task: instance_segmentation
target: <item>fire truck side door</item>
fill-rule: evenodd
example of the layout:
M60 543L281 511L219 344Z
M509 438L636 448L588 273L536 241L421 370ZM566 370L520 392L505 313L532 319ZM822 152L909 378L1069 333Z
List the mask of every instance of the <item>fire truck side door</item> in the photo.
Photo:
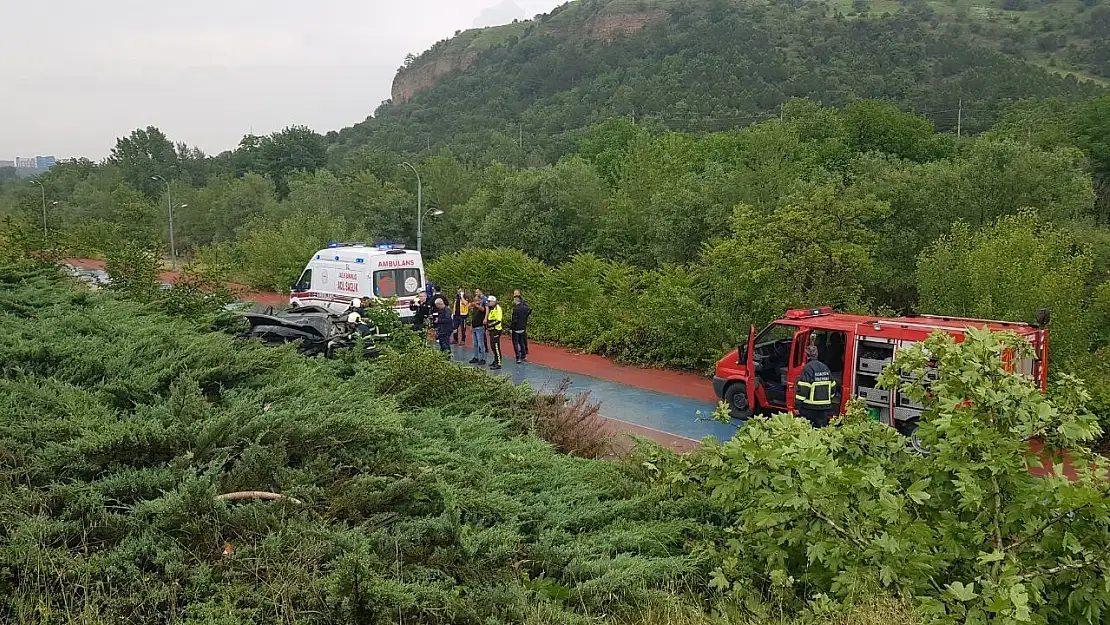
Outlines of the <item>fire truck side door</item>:
M805 351L810 333L810 329L800 329L794 334L787 374L786 403L788 410L792 413L796 413L795 400L796 383L806 363Z
M755 347L756 329L753 324L750 329L746 352L746 360L745 365L747 385L746 383L747 406L754 410L756 406L755 401L755 389L758 383L758 379L755 368Z

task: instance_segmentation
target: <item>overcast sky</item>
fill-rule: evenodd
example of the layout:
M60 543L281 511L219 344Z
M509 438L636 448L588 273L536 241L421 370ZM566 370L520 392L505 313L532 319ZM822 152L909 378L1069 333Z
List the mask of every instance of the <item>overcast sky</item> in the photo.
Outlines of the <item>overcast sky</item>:
M408 52L419 53L458 30L547 12L564 0L99 0L0 0L0 160L33 155L80 156L99 159L107 155L117 137L151 124L161 128L173 141L184 141L213 154L234 147L245 133L265 134L291 124L305 124L322 133L364 120L389 95L392 78Z

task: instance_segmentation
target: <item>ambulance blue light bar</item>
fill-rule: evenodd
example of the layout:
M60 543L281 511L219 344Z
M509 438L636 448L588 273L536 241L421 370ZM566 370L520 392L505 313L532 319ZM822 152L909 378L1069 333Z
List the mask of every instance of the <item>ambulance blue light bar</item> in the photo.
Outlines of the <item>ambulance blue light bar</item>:
M800 319L812 317L828 315L833 313L833 309L827 306L825 307L806 309L796 309L788 311L786 314L786 319Z

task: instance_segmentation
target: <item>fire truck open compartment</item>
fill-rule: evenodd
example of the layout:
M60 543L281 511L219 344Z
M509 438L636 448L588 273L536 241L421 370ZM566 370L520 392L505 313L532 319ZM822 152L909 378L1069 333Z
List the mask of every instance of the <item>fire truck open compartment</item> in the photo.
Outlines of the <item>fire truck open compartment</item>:
M884 318L835 313L829 307L791 311L756 335L753 327L747 345L741 345L718 362L713 382L717 395L726 402L735 418L743 419L756 412L794 411L794 387L806 360L805 352L808 345L816 345L819 360L829 367L837 387L837 397L841 410L850 398L861 398L874 419L911 434L925 407L895 390L879 388L878 377L894 360L899 352L919 343L936 331L946 332L960 342L968 330L974 328L1014 332L1032 344L1034 357L1009 361L1015 372L1033 378L1042 390L1046 388L1048 343L1048 311L1038 311L1036 324L931 316ZM927 369L927 378L936 379L936 369Z

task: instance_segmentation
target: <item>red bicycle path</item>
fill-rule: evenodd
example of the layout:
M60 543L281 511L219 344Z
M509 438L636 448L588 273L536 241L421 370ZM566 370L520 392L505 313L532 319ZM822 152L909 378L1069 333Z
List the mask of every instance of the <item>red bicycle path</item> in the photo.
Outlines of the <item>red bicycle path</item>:
M691 373L622 365L600 356L575 352L558 346L533 341L530 345L529 362L558 370L600 379L615 383L676 396L714 403L718 401L709 379ZM678 452L691 451L699 446L701 442L652 428L602 416L604 430L613 437L614 454L622 454L631 449L633 437L647 438ZM1034 440L1030 442L1030 473L1042 477L1054 474L1056 464L1062 465L1063 473L1070 479L1076 479L1077 473L1070 457L1054 458L1044 450L1040 441ZM288 295L272 292L254 291L243 285L228 282L229 289L240 299L270 306L286 306L289 302ZM106 270L104 261L89 259L64 259L63 263L86 269ZM177 272L163 271L160 275L162 282L172 284L178 277Z

